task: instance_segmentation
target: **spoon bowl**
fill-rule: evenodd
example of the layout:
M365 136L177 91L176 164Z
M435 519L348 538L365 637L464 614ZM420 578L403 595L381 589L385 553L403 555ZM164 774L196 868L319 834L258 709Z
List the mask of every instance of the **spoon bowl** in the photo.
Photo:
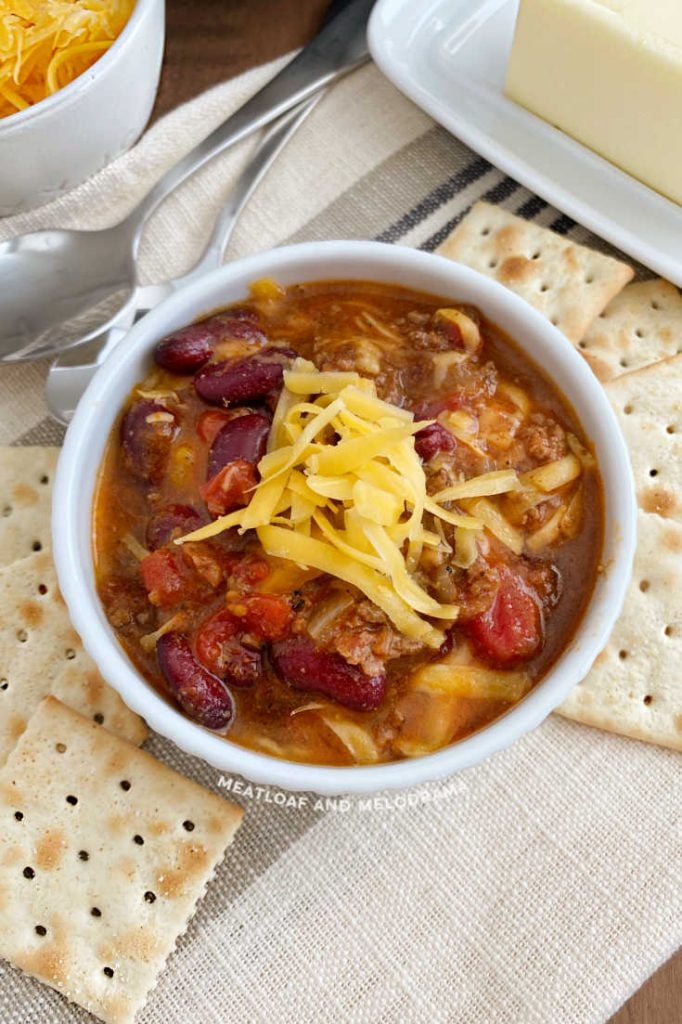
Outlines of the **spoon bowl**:
M127 220L111 228L97 231L46 230L27 234L0 244L0 326L0 360L9 361L36 358L94 335L105 329L128 299L135 285L134 231Z

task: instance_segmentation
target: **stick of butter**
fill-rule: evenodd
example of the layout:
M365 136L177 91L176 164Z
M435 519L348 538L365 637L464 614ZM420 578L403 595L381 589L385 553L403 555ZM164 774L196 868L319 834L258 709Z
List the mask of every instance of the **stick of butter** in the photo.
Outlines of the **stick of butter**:
M509 97L573 137L656 190L682 205L682 0L521 0L505 90Z

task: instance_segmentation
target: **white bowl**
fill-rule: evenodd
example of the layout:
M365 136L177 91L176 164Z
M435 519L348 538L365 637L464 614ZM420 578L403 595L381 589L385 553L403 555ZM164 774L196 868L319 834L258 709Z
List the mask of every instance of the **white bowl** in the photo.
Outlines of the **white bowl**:
M63 88L35 105L0 120L0 216L6 216L41 205L58 197L104 167L134 143L147 123L157 90L164 44L165 7L163 0L137 0L128 22L108 51L87 70Z
M151 726L189 752L202 757L219 769L240 774L255 782L325 794L370 792L385 788L405 787L442 777L483 760L537 726L583 677L604 645L620 612L631 569L635 540L635 496L628 454L613 412L599 382L567 340L543 316L501 285L457 263L412 249L369 242L310 242L267 252L222 267L176 293L136 324L94 377L78 407L67 434L56 477L53 504L53 542L59 582L74 625L103 676ZM327 279L363 279L395 283L474 305L524 347L571 402L587 436L594 442L604 484L606 526L602 573L575 637L549 672L521 703L481 731L431 755L390 764L364 767L326 767L287 762L245 749L198 726L169 704L139 674L125 654L105 616L95 588L91 540L93 491L108 435L131 388L148 373L152 351L159 338L214 309L245 298L250 282L268 275L284 284Z

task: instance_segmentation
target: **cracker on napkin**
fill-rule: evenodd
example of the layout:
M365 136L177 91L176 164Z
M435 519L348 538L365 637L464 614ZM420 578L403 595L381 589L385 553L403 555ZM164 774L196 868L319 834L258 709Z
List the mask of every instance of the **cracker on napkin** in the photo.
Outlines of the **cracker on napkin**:
M606 391L616 411L628 447L633 469L638 504L643 511L682 521L682 354L653 364L640 370L625 374L606 384Z
M60 448L52 447L0 447L0 568L35 551L50 549L50 526L52 483Z
M557 710L561 714L576 721L634 738L682 751L682 560L682 524L656 515L638 512L638 538L633 575L626 597L624 609L603 652L599 656L585 680L576 686L567 699Z
M589 329L578 346L598 378L605 381L671 356L682 353L682 296L675 286L664 280L649 280L630 284L614 299Z
M148 734L141 718L128 709L116 692L103 682L94 664L85 652L78 636L71 625L64 602L58 589L55 571L49 553L41 552L20 560L0 571L0 765L4 762L42 698L48 694L55 693L77 710L135 743L142 743Z
M556 233L511 214L499 206L478 202L437 250L439 254L467 265L497 280L522 297L547 317L575 344L581 340L589 326L634 275L631 267L609 256L570 241Z
M130 1024L151 989L241 821L242 810L195 784L144 752L50 697L43 700L0 774L0 803L3 823L0 840L0 955L110 1024Z

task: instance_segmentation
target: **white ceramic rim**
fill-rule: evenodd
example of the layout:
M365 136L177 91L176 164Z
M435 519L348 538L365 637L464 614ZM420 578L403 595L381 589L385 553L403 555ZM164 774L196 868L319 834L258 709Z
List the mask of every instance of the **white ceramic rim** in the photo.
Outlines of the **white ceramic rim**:
M380 242L308 242L262 253L219 268L171 296L134 327L92 379L67 432L55 480L53 503L53 548L59 584L74 625L86 649L106 678L131 708L141 714L154 729L191 754L200 756L220 770L239 774L257 783L324 794L361 793L412 786L441 778L484 760L539 725L585 675L604 646L621 609L631 569L636 537L636 505L629 456L614 413L599 382L566 338L533 308L498 283L466 267L428 253ZM98 461L120 404L114 397L118 377L164 334L170 317L179 326L189 321L188 304L207 311L216 306L207 297L218 285L246 290L247 283L265 275L282 278L290 264L302 264L295 281L361 277L351 272L355 264L364 264L363 273L391 283L393 269L435 277L433 292L475 303L522 345L524 339L507 327L510 321L519 321L561 373L551 375L585 424L586 418L595 429L585 428L595 445L604 481L606 526L604 544L606 571L601 575L577 633L556 663L525 699L484 729L436 753L415 759L373 766L327 767L285 761L238 746L198 726L165 701L134 669L112 632L95 591L89 531L86 557L82 531L91 524L91 500L95 474L84 477L85 452ZM324 268L345 261L350 272L344 275ZM443 276L452 283L443 289ZM224 302L239 301L237 295Z
M138 23L144 15L146 8L152 5L155 0L135 0L135 5L127 22L119 35L97 61L68 84L51 95L24 109L0 119L0 141L16 128L21 128L31 121L36 121L44 116L48 116L59 106L68 104L72 99L76 100L79 93L91 86L95 79L105 72L125 44L127 39L136 29Z

